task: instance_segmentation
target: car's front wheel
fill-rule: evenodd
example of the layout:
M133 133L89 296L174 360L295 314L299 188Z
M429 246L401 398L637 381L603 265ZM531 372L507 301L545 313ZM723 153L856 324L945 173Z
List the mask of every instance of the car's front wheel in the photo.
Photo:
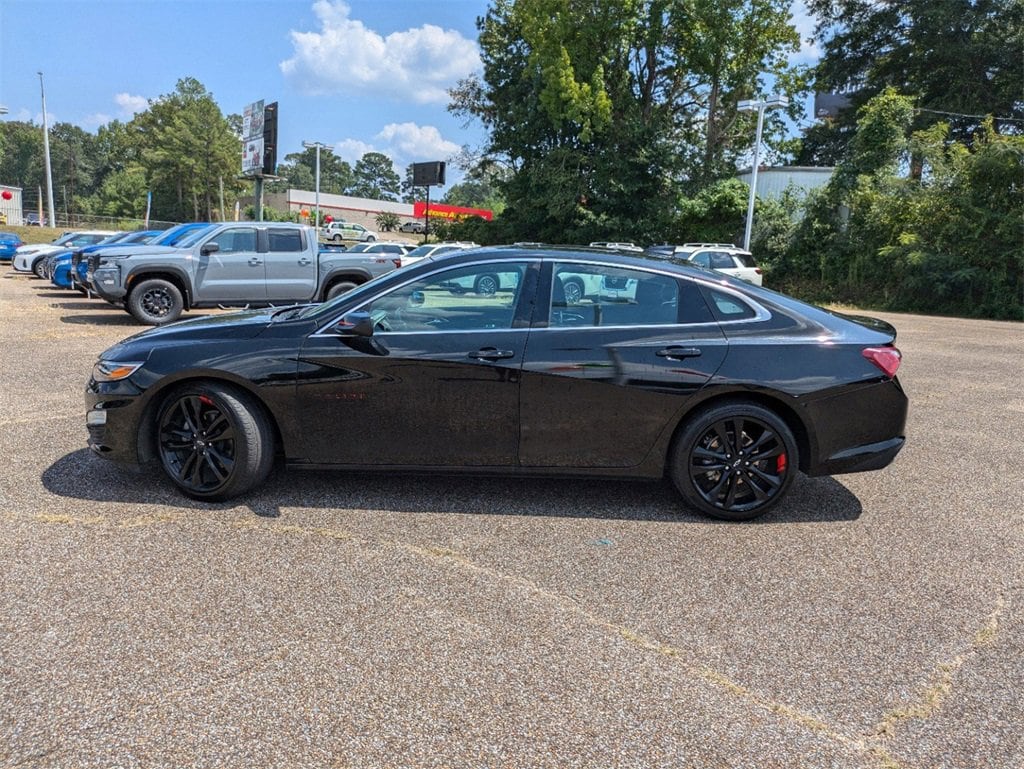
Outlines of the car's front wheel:
M262 482L272 469L274 451L274 435L269 420L261 406L247 393L219 383L193 383L174 390L164 401L157 418L158 452L162 466L173 483L188 496L205 501L221 501L245 492Z
M38 258L32 265L32 271L38 278L45 279L45 258Z
M127 302L127 309L136 320L147 325L161 325L175 321L179 318L184 309L184 301L180 290L171 282L157 277L143 281L133 288Z
M799 464L797 446L792 431L777 414L759 405L747 402L730 402L704 409L691 417L677 437L670 455L669 475L687 503L707 515L733 521L748 520L762 515L781 501L793 480Z

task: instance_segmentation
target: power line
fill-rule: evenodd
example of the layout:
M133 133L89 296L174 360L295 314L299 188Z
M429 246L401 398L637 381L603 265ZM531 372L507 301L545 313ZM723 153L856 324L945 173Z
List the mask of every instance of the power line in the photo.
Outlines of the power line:
M974 114L968 114L945 111L923 108L916 108L916 112L925 112L942 115L968 118L983 119L991 116L995 120L1006 122L1011 122L1024 123L1024 119L989 115L989 114L980 115Z

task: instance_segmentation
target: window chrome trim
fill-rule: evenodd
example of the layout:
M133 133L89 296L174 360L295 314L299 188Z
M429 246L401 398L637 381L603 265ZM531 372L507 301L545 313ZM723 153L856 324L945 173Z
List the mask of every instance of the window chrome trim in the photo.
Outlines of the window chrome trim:
M388 290L389 294L413 283L450 270L477 266L524 262L528 265L540 261L561 264L581 264L623 270L629 270L664 276L677 280L682 279L722 292L747 306L755 313L754 317L731 320L716 320L698 323L684 323L601 326L590 325L572 326L534 326L518 329L490 329L435 331L379 332L383 334L392 333L436 335L510 331L516 332L531 331L556 331L602 329L614 330L656 328L688 329L704 326L726 326L741 323L756 323L768 321L772 318L771 312L755 300L744 295L732 287L702 276L695 277L655 268L618 265L600 261L584 259L526 256L519 255L495 260L488 259L461 264L456 268L438 264L438 269L410 279ZM349 312L358 311L382 295L378 294L351 309L333 318L310 336L315 337L337 337L328 331ZM547 305L550 311L550 296Z

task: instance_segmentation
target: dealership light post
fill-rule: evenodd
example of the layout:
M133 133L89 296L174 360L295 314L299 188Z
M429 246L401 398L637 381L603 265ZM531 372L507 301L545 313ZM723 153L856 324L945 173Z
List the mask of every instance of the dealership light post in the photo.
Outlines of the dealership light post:
M740 101L737 105L737 109L742 112L752 112L756 111L758 115L751 176L743 246L749 252L756 192L756 186L759 161L759 154L762 137L764 114L767 109L786 107L790 101L784 96L775 96L763 100L748 100Z
M320 157L321 149L327 149L329 146L319 142L310 142L304 141L302 146L307 149L316 149L315 180L315 212L314 227L320 228L320 180L321 166Z
M48 137L48 128L44 88L43 85L43 74L41 71L36 73L39 74L42 101L42 112L44 136L44 147L45 167L47 182L48 224L52 227L56 226L54 211L53 189L51 165L50 151Z

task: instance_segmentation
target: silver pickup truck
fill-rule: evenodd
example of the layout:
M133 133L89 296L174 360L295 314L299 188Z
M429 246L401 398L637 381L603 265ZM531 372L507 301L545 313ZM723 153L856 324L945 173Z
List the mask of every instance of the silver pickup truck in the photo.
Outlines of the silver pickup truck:
M206 229L173 247L147 245L91 254L88 279L94 291L107 302L123 307L142 324L161 325L175 320L187 309L209 307L281 305L324 301L401 266L398 255L354 254L319 246L314 229L304 225L270 222L233 222Z

